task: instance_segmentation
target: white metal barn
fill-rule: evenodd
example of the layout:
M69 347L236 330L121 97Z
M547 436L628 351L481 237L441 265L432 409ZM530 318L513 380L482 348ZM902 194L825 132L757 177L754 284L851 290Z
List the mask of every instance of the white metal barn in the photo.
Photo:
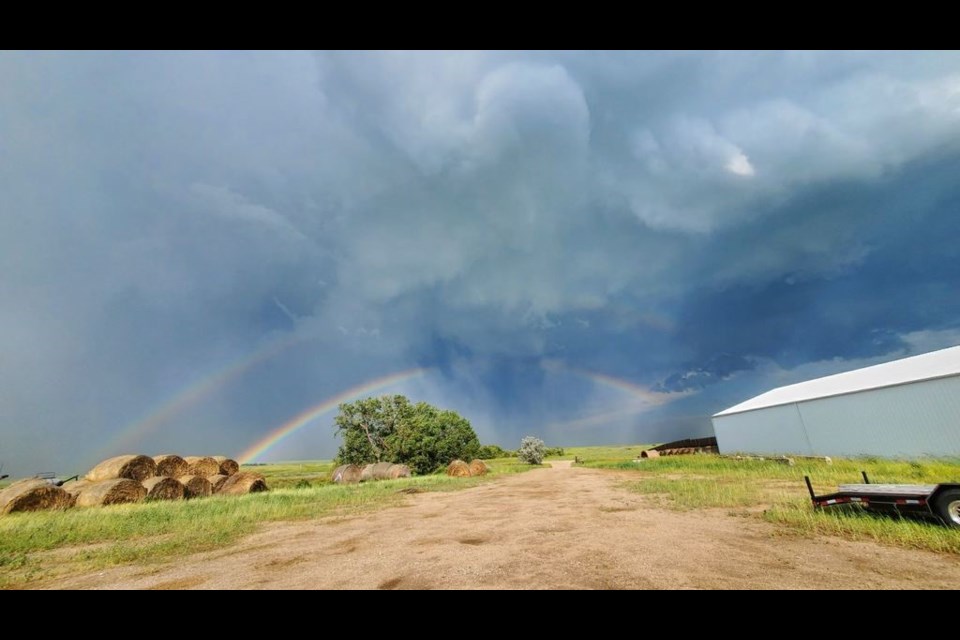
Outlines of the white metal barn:
M774 389L714 415L712 420L720 451L771 454L843 455L847 456L866 455L889 457L960 456L960 345L942 350Z

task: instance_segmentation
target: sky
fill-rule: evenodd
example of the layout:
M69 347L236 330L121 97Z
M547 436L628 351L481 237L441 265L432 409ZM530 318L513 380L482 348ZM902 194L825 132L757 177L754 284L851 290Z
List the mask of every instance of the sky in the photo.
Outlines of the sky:
M524 434L539 435L551 445L637 443L711 434L709 415L776 386L960 344L960 56L956 53L361 52L203 53L1 53L0 58L0 461L2 473L81 472L102 458L123 453L250 454L257 460L331 458L339 444L331 427L337 399L390 392L457 410L471 421L482 441L515 448ZM312 409L316 415L270 447L264 439Z

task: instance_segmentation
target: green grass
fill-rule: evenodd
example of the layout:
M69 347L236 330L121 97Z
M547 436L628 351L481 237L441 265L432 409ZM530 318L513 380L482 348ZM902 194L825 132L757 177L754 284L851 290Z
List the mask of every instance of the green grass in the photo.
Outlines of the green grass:
M399 503L405 498L401 490L444 491L474 486L500 474L526 471L535 467L507 458L487 461L493 472L485 478L451 478L439 475L347 486L329 484L330 461L300 461L245 467L266 475L271 492L240 497L219 497L183 502L160 502L52 512L14 514L0 518L0 588L14 588L36 582L53 581L62 576L122 564L148 565L186 554L225 547L255 530L260 523L353 514ZM708 455L679 456L632 462L646 446L628 445L613 447L569 447L560 459L580 458L588 468L627 470L624 485L674 509L718 508L780 524L782 532L806 535L829 535L960 555L960 531L925 522L872 515L854 510L813 511L802 478L810 474L818 494L833 491L839 483L858 482L860 469L866 470L874 482L931 483L960 480L960 461L900 462L874 459L834 460L834 464L800 459L794 468L769 461L739 461Z
M308 483L312 486L320 486L331 483L330 476L336 465L332 461L324 460L316 460L312 461L295 461L274 463L262 465L243 465L241 470L264 474L271 489L294 487L302 483Z
M581 460L608 463L618 461L628 461L638 457L640 452L652 445L638 445L598 446L572 447L564 447L564 456L552 457L547 460L552 459L573 460L576 456Z
M897 546L960 554L960 531L927 521L878 515L856 509L813 510L803 479L803 475L809 475L818 494L834 492L839 484L861 482L860 471L865 469L873 482L932 484L943 482L960 482L960 460L897 461L868 458L856 459L833 459L832 466L818 460L798 459L793 467L771 461L737 460L711 455L672 456L635 462L624 457L625 449L615 450L606 458L586 448L581 455L587 467L633 471L638 480L627 480L624 485L630 490L649 495L663 504L675 509L725 508L740 514L749 514L784 526L791 531L808 535L825 534L857 540L871 540Z
M10 588L69 574L129 563L147 564L177 556L224 547L253 531L260 523L310 519L334 515L347 515L398 503L404 499L404 491L446 491L474 486L500 474L531 469L511 459L487 460L492 474L481 478L450 478L444 474L343 486L331 484L325 476L333 466L330 462L297 462L248 467L267 476L272 491L240 497L217 496L189 501L143 503L52 512L19 513L0 517L0 588ZM295 488L302 479L310 483L309 487Z

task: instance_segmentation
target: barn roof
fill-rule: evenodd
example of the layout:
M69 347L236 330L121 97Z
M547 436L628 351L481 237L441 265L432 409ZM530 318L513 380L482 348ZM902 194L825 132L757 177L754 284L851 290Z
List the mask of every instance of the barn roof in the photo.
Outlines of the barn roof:
M868 367L777 388L715 414L717 417L798 402L915 382L937 378L960 375L960 345L949 348Z

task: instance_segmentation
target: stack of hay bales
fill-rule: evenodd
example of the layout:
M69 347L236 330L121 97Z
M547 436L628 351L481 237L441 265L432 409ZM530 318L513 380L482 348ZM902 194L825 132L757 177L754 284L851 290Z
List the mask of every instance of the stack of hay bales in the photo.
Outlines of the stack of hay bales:
M53 509L65 509L73 506L73 496L61 488L39 479L25 479L14 483L0 491L0 514L7 514L16 512L35 511Z
M181 457L172 453L152 457L129 454L114 457L97 464L80 480L58 487L43 479L35 478L19 481L0 491L0 514L49 509L63 509L75 506L101 506L137 502L144 500L172 500L205 496L221 492L227 495L238 495L268 490L265 478L259 474L239 472L239 463L225 456L203 457Z
M166 454L152 457L129 455L115 457L101 463L88 473L84 480L64 487L75 499L78 506L102 505L143 500L172 500L210 496L223 484L227 477L237 473L240 467L237 462L224 456L191 456L183 457L173 454ZM117 482L117 480L133 480L141 487L142 491L126 483ZM267 490L265 482L260 475L261 481L254 490L259 491ZM243 493L241 489L234 489L234 494Z
M111 458L101 462L88 472L83 480L67 484L63 488L72 495L76 506L102 506L143 501L149 491L141 482L156 476L157 464L153 458L141 455L128 454ZM159 491L164 492L162 486Z
M448 466L446 472L448 476L457 477L466 477L484 475L490 470L482 460L474 459L470 464L458 459L451 462Z
M187 456L182 458L170 454L156 457L157 475L169 476L184 486L183 497L188 499L209 496L221 492L228 480L239 473L240 466L236 461L225 456ZM261 474L247 474L255 476L252 480L246 477L235 480L230 484L231 488L227 495L236 495L268 490L265 479Z

